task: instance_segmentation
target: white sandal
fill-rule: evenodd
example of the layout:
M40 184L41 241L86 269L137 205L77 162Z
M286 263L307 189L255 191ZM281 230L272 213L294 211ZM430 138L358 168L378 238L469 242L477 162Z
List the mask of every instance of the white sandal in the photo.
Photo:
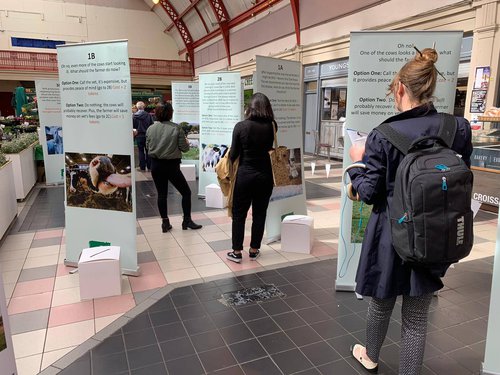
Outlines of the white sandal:
M378 371L378 363L373 362L369 359L365 359L362 354L364 349L366 355L366 351L365 347L359 344L353 344L350 348L351 353L354 359L367 371L371 373L377 373Z

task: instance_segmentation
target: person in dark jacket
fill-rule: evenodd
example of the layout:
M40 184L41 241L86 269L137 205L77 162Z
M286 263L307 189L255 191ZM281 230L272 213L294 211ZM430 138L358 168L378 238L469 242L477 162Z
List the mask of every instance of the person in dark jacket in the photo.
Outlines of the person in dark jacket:
M203 226L193 222L191 218L191 190L180 168L182 153L189 150L189 143L184 133L178 124L171 122L173 111L172 105L169 102L164 104L158 104L155 111L157 121L147 129L146 136L146 146L149 151L151 159L151 173L158 194L157 201L158 207L162 220L162 232L168 232L172 227L169 220L167 207L168 189L169 182L177 189L182 196L182 205L183 215L182 230L199 229Z
M269 153L273 146L274 136L273 124L274 120L274 114L269 100L263 93L255 93L252 97L248 108L245 114L246 119L236 124L233 131L232 142L229 157L233 163L239 156L239 162L233 194L232 219L232 252L227 253L227 259L237 263L242 262L242 254L246 219L249 208L252 207L252 218L251 239L249 253L250 260L256 260L260 254L260 248L265 226L267 209L273 188L273 178Z
M423 267L419 268L403 263L393 248L390 224L388 217L392 200L396 171L404 156L375 128L369 135L365 145L353 145L350 150L351 160L364 162L367 169L357 168L349 171L353 188L363 202L374 205L365 233L356 278L356 292L364 296L372 297L368 308L365 346L357 344L351 347L352 356L369 372L377 372L380 349L385 338L393 309L398 295L402 295L402 332L399 369L399 374L411 375L420 374L423 359L426 337L428 313L433 293L443 288L442 278L450 264L431 267ZM436 50L427 48L417 53L414 58L405 64L392 81L390 91L394 96L396 108L400 113L384 121L411 140L424 136L437 135L440 125L440 117L432 103L432 97L436 86L437 70L435 66L438 56ZM470 124L465 118L457 117L457 131L451 148L462 156L465 163L469 166L472 149Z
M137 112L133 114L133 125L134 133L138 149L139 157L139 167L141 171L145 171L146 169L151 170L151 163L146 146L146 134L148 127L154 123L153 119L151 115L144 110L145 106L144 102L140 101L136 103Z

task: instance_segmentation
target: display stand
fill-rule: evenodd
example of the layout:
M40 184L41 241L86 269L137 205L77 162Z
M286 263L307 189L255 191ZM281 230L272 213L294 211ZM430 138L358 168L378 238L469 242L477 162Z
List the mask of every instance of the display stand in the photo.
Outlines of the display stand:
M120 260L122 272L131 275L138 275L139 271L136 248L136 232L135 167L132 128L131 97L131 83L127 41L110 41L58 46L58 62L65 147L65 164L66 265L77 266L78 260L83 249L88 248L91 241L108 242L121 248Z
M500 374L500 358L499 354L500 342L500 319L497 318L500 316L500 219L498 222L497 231L496 248L494 258L493 272L492 285L490 297L490 304L486 343L484 360L481 373L483 375L496 375Z
M392 31L380 32L351 32L346 116L350 128L356 131L368 133L384 120L396 113L391 97L387 97L387 86L406 61L415 55L414 45L421 50L427 47L435 47L440 56L435 66L447 79L438 78L435 94L435 106L438 111L451 113L453 108L462 36L462 32L450 31L437 32L417 31ZM362 212L362 226L357 221L353 223L353 211L361 209L346 197L345 191L342 191L337 272L335 290L354 291L356 286L355 277L359 260L362 239L370 211ZM343 170L355 161L350 160L349 151L352 143L349 137L344 137Z

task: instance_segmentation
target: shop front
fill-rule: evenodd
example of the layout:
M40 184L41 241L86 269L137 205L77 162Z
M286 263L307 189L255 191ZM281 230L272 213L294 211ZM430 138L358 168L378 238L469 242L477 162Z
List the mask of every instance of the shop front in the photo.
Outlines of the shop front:
M312 65L304 67L305 107L304 125L305 133L305 151L308 153L318 153L323 156L328 156L328 152L331 157L339 158L343 158L343 144L341 139L343 132L342 130L346 115L348 60L343 59L335 61ZM319 144L328 146L319 148Z

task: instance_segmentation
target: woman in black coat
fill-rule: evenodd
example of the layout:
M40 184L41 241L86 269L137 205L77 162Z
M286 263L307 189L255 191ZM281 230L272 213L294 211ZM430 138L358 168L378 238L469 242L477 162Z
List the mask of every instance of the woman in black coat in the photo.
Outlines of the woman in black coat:
M397 167L405 156L391 144L382 133L375 129L369 134L365 146L354 145L350 150L351 160L362 161L366 164L366 169L359 168L350 170L352 186L363 202L374 205L365 233L356 278L356 292L364 296L372 297L368 310L367 321L366 347L356 344L351 349L353 355L367 371L376 372L378 367L379 352L386 335L391 314L398 295L403 295L402 314L402 333L399 374L420 374L426 339L428 312L433 293L443 287L441 280L450 264L427 268L415 268L403 263L392 246L392 239L388 213L392 198ZM431 101L436 86L437 72L435 65L439 54L433 49L423 49L399 71L390 86L390 91L394 96L396 108L400 113L384 121L409 139L414 140L422 136L438 135L441 119ZM451 148L462 156L465 163L470 167L470 157L472 150L470 125L466 119L457 117L457 131Z
M237 263L241 263L246 219L249 208L252 207L252 218L251 239L249 253L250 260L256 260L260 253L260 248L264 230L267 210L273 187L273 178L269 152L273 148L274 133L273 129L274 115L269 99L263 93L255 93L252 97L245 115L246 119L236 124L234 128L230 153L230 158L233 163L239 156L239 162L233 195L232 218L232 252L227 253L227 259Z

